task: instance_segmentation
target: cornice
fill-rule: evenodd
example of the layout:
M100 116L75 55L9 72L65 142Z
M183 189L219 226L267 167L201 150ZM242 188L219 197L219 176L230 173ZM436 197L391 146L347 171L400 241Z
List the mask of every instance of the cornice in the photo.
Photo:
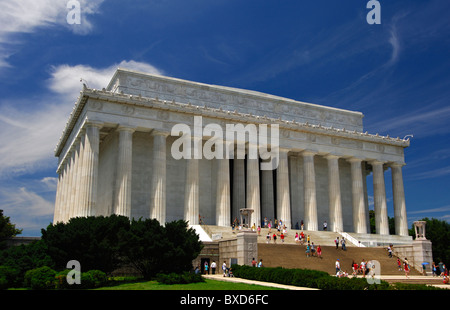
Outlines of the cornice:
M101 90L91 89L83 85L83 89L75 104L58 143L55 149L55 156L59 156L85 105L89 98L110 102L129 105L163 110L181 113L184 113L240 122L266 124L278 124L280 129L305 132L309 133L356 140L407 148L410 143L409 139L394 138L377 134L370 134L367 132L361 132L322 126L321 124L315 125L307 122L303 123L298 122L272 118L265 116L252 115L251 113L244 113L203 106L192 105L191 103L183 103L172 101L159 100L158 98L151 98L108 91L105 88Z

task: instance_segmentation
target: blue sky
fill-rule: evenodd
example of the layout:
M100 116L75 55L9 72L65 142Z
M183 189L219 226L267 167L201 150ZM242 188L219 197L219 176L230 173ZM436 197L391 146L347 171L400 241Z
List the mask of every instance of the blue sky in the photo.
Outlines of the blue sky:
M366 0L331 1L193 0L141 0L129 1L107 0L80 0L81 24L67 23L67 0L0 0L0 207L23 232L23 236L40 236L40 230L52 222L56 185L56 159L53 152L81 88L80 78L85 79L92 88L104 88L118 66L195 81L254 90L312 103L364 112L364 127L368 132L402 138L409 134L415 135L405 153L406 165L403 169L409 227L414 220L427 217L450 221L450 34L450 1L381 0L381 24L369 25L365 19L369 11ZM389 217L393 215L390 171L385 173Z

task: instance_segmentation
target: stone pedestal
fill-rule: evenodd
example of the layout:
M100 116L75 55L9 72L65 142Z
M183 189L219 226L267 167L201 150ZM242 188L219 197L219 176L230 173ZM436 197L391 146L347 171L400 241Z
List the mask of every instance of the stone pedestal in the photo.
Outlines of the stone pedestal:
M432 242L429 240L416 240L414 241L413 242L413 248L415 268L420 271L424 271L420 269L424 267L425 265L425 272L424 274L430 275L431 273L431 269L433 260L432 253Z
M258 259L257 242L257 233L252 231L243 231L237 234L237 252L236 250L237 258L237 263L240 265L247 265L251 266L252 258Z

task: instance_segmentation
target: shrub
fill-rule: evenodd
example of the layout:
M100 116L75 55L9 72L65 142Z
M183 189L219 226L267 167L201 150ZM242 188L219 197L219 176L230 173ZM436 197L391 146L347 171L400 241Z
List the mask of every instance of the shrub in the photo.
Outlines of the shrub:
M11 288L12 287L17 287L22 283L18 283L17 281L19 273L20 272L16 269L8 266L0 266L0 290L3 289Z
M36 241L30 244L11 247L3 251L0 251L0 265L4 266L8 266L8 268L16 270L17 274L15 275L13 283L14 287L20 287L23 283L26 271L44 266L54 268L53 262L47 254L47 249L41 241Z
M306 287L317 288L324 290L372 290L389 289L389 284L382 280L380 284L369 284L366 279L356 278L339 278L332 276L325 272L321 271L305 269L287 269L279 267L275 268L256 268L248 266L244 266L232 265L233 271L235 276L254 280Z
M130 224L129 219L124 216L113 215L108 217L100 216L96 216L71 218L68 223L59 223L48 226L46 230L42 229L42 241L47 248L47 253L51 257L55 264L55 268L60 270L65 269L69 259L79 261L84 270L102 269L106 272L110 272L117 268L120 264L119 238L118 236L121 230L129 230Z
M162 284L172 285L173 284L187 284L191 283L204 282L204 280L202 276L201 275L187 272L184 272L180 274L175 273L165 274L160 273L156 275L156 281Z
M25 286L35 290L44 289L51 289L55 287L55 281L56 271L46 266L30 270L25 273Z
M106 285L108 281L107 277L105 273L99 270L92 270L85 272L80 272L80 284L69 284L67 280L67 275L71 270L66 269L66 270L60 272L56 274L55 279L55 287L58 289L89 289L101 287Z
M102 271L98 270L91 270L85 273L90 276L91 280L91 288L97 288L106 285L108 281L108 279L106 275L107 274Z

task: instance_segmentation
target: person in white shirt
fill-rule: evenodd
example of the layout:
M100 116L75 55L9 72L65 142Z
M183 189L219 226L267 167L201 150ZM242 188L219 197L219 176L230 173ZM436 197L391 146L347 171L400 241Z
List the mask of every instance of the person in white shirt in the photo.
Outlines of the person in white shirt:
M337 259L335 265L336 269L336 273L337 275L340 270L340 264L339 259Z
M223 272L223 276L225 277L226 276L227 266L225 261L224 261L222 266Z
M215 261L214 260L211 264L211 268L213 276L215 273L215 272L217 265Z

